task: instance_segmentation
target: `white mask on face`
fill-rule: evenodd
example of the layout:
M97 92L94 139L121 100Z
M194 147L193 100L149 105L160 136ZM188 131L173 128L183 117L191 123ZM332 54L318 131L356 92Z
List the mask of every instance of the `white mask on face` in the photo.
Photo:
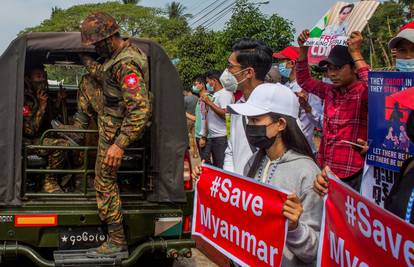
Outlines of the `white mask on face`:
M235 92L237 89L238 84L244 81L245 80L238 82L234 75L226 68L220 77L220 81L223 87L227 90L233 92ZM242 69L240 72L243 71Z
M324 77L322 77L322 82L325 83L329 84L333 84L330 78Z

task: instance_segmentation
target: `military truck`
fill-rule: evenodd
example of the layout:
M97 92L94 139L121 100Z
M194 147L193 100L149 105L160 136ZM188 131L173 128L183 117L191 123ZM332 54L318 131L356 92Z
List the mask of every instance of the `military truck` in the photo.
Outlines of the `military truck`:
M177 71L161 47L149 40L131 38L130 41L138 46L148 55L150 74L149 88L152 94L152 108L151 125L147 127L142 138L126 150L122 165L118 174L129 254L128 259L106 258L90 259L85 256L85 249L98 246L107 239L106 227L99 220L93 184L96 145L85 144L66 146L46 146L41 142L45 137L61 138L61 132L74 130L44 129L39 145L23 145L22 130L24 94L24 77L25 67L33 62L43 64L52 68L62 66L83 69L78 53L86 53L98 59L93 47L82 46L79 32L62 32L57 33L27 33L14 40L0 58L0 122L0 261L2 266L23 261L34 266L134 266L138 264L142 266L171 266L178 257L191 257L191 249L196 244L190 239L193 196L193 185L190 177L191 165L187 150L187 133L184 113L182 87ZM64 150L65 169L48 169L47 158L31 155L34 150ZM64 193L42 193L39 186L47 173L54 173L68 184ZM64 115L70 118L76 110L76 86L68 87L64 110ZM51 100L55 96L59 86L50 86L47 92ZM79 131L96 138L96 129ZM72 163L75 159L83 163L77 166Z

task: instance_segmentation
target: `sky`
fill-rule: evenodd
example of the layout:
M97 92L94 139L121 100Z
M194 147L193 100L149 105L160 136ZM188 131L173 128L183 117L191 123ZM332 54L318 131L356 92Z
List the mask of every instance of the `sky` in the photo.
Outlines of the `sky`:
M7 47L20 31L28 27L32 27L38 25L45 19L49 18L52 8L56 6L65 9L74 5L92 3L106 2L109 0L0 0L0 37L0 54L2 54ZM329 8L337 0L270 0L268 4L259 6L265 14L271 15L276 13L292 22L296 30L296 35L303 29L313 27L319 19ZM187 7L187 12L195 15L214 2L219 3L223 1L203 0L177 0L182 4ZM173 0L141 0L140 5L163 8ZM223 28L230 15L229 14L218 20L216 24L212 26L212 29L219 29ZM201 15L190 21L190 25L196 21ZM263 2L263 0L251 0L251 2Z

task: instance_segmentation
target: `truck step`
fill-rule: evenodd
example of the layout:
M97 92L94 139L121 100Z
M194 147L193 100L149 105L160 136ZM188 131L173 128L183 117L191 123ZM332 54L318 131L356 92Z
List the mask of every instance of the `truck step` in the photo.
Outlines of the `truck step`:
M108 257L96 258L90 258L86 256L87 249L81 250L62 250L54 251L54 256L55 266L64 267L76 267L74 266L84 267L88 266L95 267L118 266L121 266L122 258L125 258L123 254L113 258ZM129 252L124 252L127 257Z

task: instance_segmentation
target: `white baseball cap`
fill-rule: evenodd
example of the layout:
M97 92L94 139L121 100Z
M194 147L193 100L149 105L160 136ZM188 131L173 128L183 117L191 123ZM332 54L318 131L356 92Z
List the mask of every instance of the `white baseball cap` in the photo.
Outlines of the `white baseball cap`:
M246 116L258 116L263 115L269 113L276 113L290 116L297 119L299 114L299 104L298 99L294 93L287 87L281 84L264 83L258 86L254 89L246 103L233 104L228 106L228 108L231 112Z
M390 40L389 44L389 48L392 49L396 47L399 41L400 41L403 39L404 39L412 43L414 43L414 22L409 22L401 28L400 32L395 37Z

